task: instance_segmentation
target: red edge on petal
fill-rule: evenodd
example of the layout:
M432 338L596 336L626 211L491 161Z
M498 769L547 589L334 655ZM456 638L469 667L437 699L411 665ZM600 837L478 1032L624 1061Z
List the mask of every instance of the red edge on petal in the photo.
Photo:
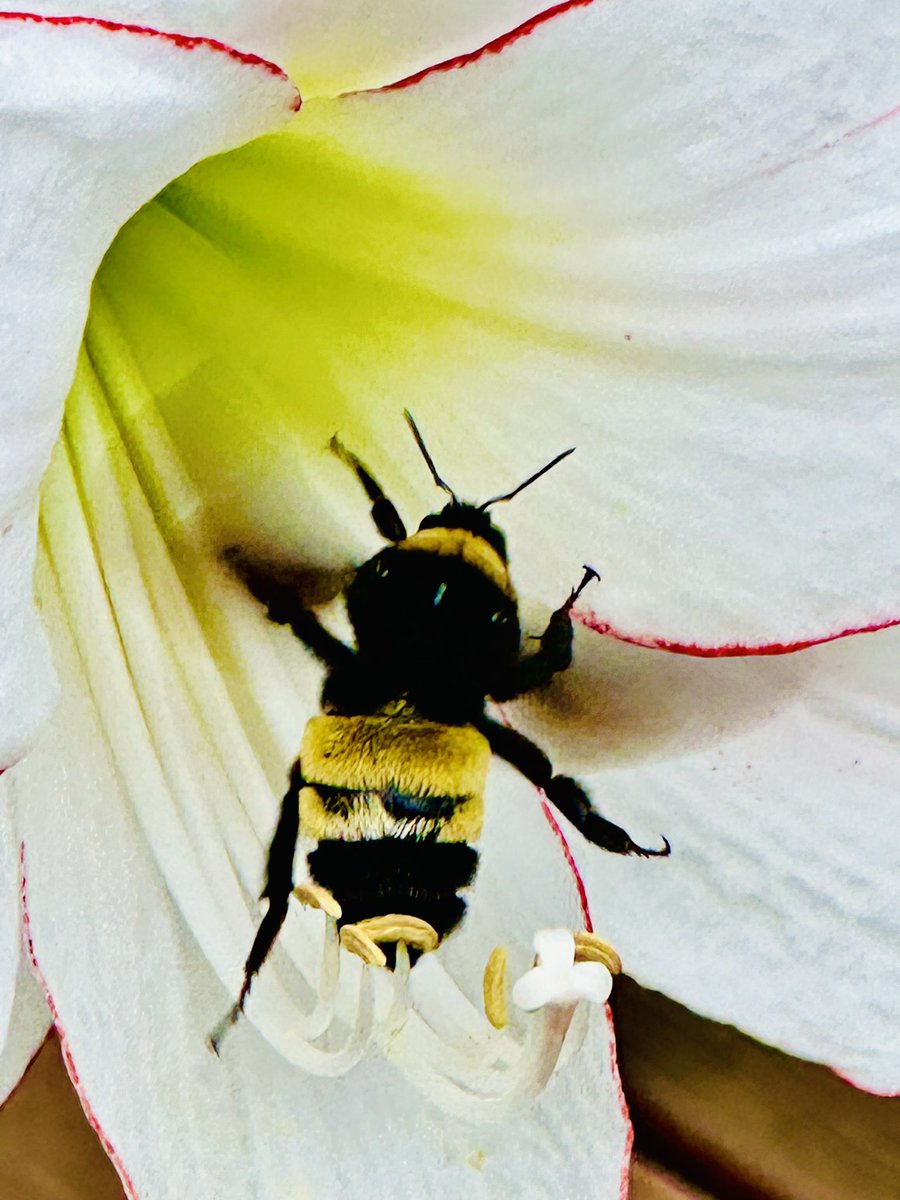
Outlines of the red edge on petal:
M626 1139L620 1177L619 1200L629 1200L631 1193L631 1166L634 1138L634 1130L619 1071L613 1014L610 1006L606 1004L604 1008L610 1056L610 1068L622 1117L626 1128ZM539 789L543 814L560 843L568 866L573 876L580 903L585 929L593 933L593 925L586 888L573 853L564 832L543 794Z
M593 932L593 926L589 903L585 885L573 853L563 830L559 824L543 792L538 791L541 797L541 805L544 816L561 845L562 851L573 878L579 899L584 927L587 932Z
M125 23L92 16L45 16L29 12L1 12L0 19L47 24L55 26L68 26L83 25L94 26L110 32L123 32L135 35L159 38L187 51L203 48L224 54L241 64L262 68L265 72L294 86L288 75L276 64L258 55L238 50L220 41L203 36L187 35L163 31L151 27ZM295 111L299 111L302 101L297 92L294 104Z
M75 1063L67 1035L61 1023L57 1007L38 962L32 937L27 897L27 882L25 860L25 842L20 844L20 897L23 942L33 969L43 991L51 1014L54 1028L58 1036L66 1069L86 1117L97 1136L104 1150L118 1174L124 1190L129 1200L138 1200L138 1195L130 1176L118 1152L105 1132L89 1101Z
M853 1076L836 1068L830 1067L831 1072L844 1083L850 1086L854 1089L876 1097L887 1099L900 1099L900 1090L896 1089L875 1089L853 1078Z
M564 831L558 822L542 789L536 788L540 801L543 814L559 842L564 857L573 879L578 897L585 931L594 932L588 897L584 881ZM501 704L496 706L502 722L508 728L514 728Z
M631 1193L631 1164L634 1141L634 1130L619 1071L613 1013L608 1003L605 1007L610 1056L610 1068L617 1094L621 1114L626 1126L626 1138L621 1171L620 1182L619 1200L629 1200Z
M636 646L690 656L708 658L747 656L768 656L792 653L844 638L878 631L900 625L900 618L893 618L860 627L851 628L817 638L787 643L767 643L756 645L736 643L713 646L703 646L696 643L680 643L650 636L629 635L619 631L593 613L575 611L572 615L579 623L595 632Z
M346 93L346 95L386 92L403 89L416 85L431 74L448 72L468 66L486 56L499 54L511 45L525 37L544 24L572 9L586 7L596 2L596 0L565 0L539 13L512 29L472 51L460 54L438 63L430 65L397 81L377 88L362 89L362 93Z

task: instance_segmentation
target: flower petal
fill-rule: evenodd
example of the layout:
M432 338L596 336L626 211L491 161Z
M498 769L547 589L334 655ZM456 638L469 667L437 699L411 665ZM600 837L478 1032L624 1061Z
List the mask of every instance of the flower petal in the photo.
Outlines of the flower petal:
M562 1063L542 1095L507 1112L504 1099L482 1096L479 1072L516 1048L469 1003L481 982L464 941L480 950L490 936L511 935L518 970L527 964L521 928L532 916L490 903L509 883L490 878L472 930L465 927L447 964L466 964L453 981L442 950L412 973L417 1009L351 1072L322 1079L347 1027L340 1024L316 1047L303 1034L315 1003L322 914L294 912L251 997L245 1021L230 1033L217 1060L205 1037L234 997L255 923L265 847L305 717L312 713L321 673L284 630L268 627L257 606L223 573L209 544L204 511L139 376L133 369L100 302L94 315L94 362L84 356L67 409L64 435L45 482L38 584L65 691L62 706L27 757L0 784L14 802L26 847L27 908L35 955L58 1016L69 1062L109 1153L133 1195L180 1198L195 1191L198 1177L208 1195L278 1198L300 1191L324 1197L496 1195L618 1197L629 1144L606 1015L593 1012L581 1050ZM459 1102L450 1112L424 1101L417 1088L435 1064L447 1072L438 1098ZM545 878L542 905L567 918L556 904L566 882L558 863ZM377 1009L391 976L365 974ZM473 1090L456 1087L455 1070ZM105 394L107 377L122 385Z
M859 1086L879 1093L900 1091L900 1041L895 1014L900 1003L900 916L897 905L896 785L900 736L900 631L887 630L781 658L705 661L656 654L583 635L577 641L574 667L539 699L508 707L509 720L550 752L557 769L581 777L600 809L645 845L664 834L672 841L672 858L654 862L620 859L577 841L577 857L603 930L622 956L625 973L712 1018L730 1023L795 1055L830 1064ZM528 785L521 786L519 803L529 803Z
M52 1018L39 984L32 972L31 964L22 955L17 976L14 980L14 993L9 1021L0 1044L0 1106L5 1103L22 1079L26 1071L44 1043L51 1028Z
M534 0L492 0L489 6L481 0L393 0L375 5L367 0L178 0L104 0L103 16L123 22L177 30L185 34L206 35L254 51L287 67L300 85L303 96L332 95L354 88L378 86L456 54L468 52L531 18L542 6ZM75 0L33 0L32 10L49 15L84 12L84 4Z
M121 223L163 184L199 158L271 129L293 113L297 93L275 67L217 45L187 41L149 30L136 32L93 20L47 20L28 14L0 13L0 159L3 163L3 223L0 241L0 367L3 434L0 463L0 565L4 580L0 616L5 635L0 685L0 767L20 754L53 700L52 673L31 600L37 487L55 438L87 310L90 284L102 255Z
M725 10L711 0L673 6L658 0L574 7L497 53L399 89L310 104L291 130L190 173L127 228L106 265L102 284L203 488L218 496L233 528L281 540L286 552L306 553L314 511L318 559L338 565L372 544L353 484L322 449L337 426L411 516L436 504L426 472L400 418L404 403L412 408L442 471L464 496L484 497L515 484L557 451L575 443L579 451L497 516L510 533L514 572L522 591L556 607L589 561L604 578L584 596L586 619L625 638L695 651L781 648L899 619L897 463L900 459L895 276L900 235L892 32L874 2L843 7L837 17L824 1L785 13L769 0ZM341 533L338 516L350 495L362 534ZM222 301L204 313L198 296L214 279ZM236 401L254 395L252 430Z
M14 834L11 811L0 804L0 1106L4 1102L19 1080L45 1038L50 1024L49 1011L23 952L21 932L19 846Z

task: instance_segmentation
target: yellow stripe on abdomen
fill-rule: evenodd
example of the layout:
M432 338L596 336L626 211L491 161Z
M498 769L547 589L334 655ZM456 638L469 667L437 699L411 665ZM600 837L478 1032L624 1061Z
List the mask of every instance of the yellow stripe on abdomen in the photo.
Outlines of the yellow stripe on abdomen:
M471 726L449 726L423 720L378 716L320 716L310 719L302 741L300 759L306 786L299 797L302 831L319 840L338 837L354 839L390 836L436 836L438 841L471 841L479 836L483 819L483 795L491 754L487 740ZM392 790L410 798L445 797L455 802L451 811L440 817L401 817L387 811L379 794ZM316 787L338 788L348 793L348 812L336 812L323 801Z

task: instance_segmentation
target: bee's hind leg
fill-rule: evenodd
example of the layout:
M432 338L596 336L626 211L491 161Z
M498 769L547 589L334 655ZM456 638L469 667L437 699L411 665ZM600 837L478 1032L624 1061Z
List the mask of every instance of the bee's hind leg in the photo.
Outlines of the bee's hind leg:
M226 1032L240 1017L254 977L266 959L286 918L290 896L293 889L293 863L299 828L299 792L304 785L299 762L292 767L289 786L282 802L280 815L268 853L266 881L262 894L270 903L254 939L244 967L243 981L237 1001L209 1037L209 1045L218 1055L219 1045Z

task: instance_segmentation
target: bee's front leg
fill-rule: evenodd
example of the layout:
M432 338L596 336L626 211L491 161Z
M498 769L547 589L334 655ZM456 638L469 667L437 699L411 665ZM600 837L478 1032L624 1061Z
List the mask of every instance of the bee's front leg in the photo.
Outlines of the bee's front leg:
M543 634L537 639L539 646L535 652L519 657L514 663L492 687L489 695L497 701L509 700L545 685L558 673L571 666L572 654L573 630L571 612L576 601L589 582L600 577L592 567L584 566L585 574L577 587L573 588L564 604L554 611Z

